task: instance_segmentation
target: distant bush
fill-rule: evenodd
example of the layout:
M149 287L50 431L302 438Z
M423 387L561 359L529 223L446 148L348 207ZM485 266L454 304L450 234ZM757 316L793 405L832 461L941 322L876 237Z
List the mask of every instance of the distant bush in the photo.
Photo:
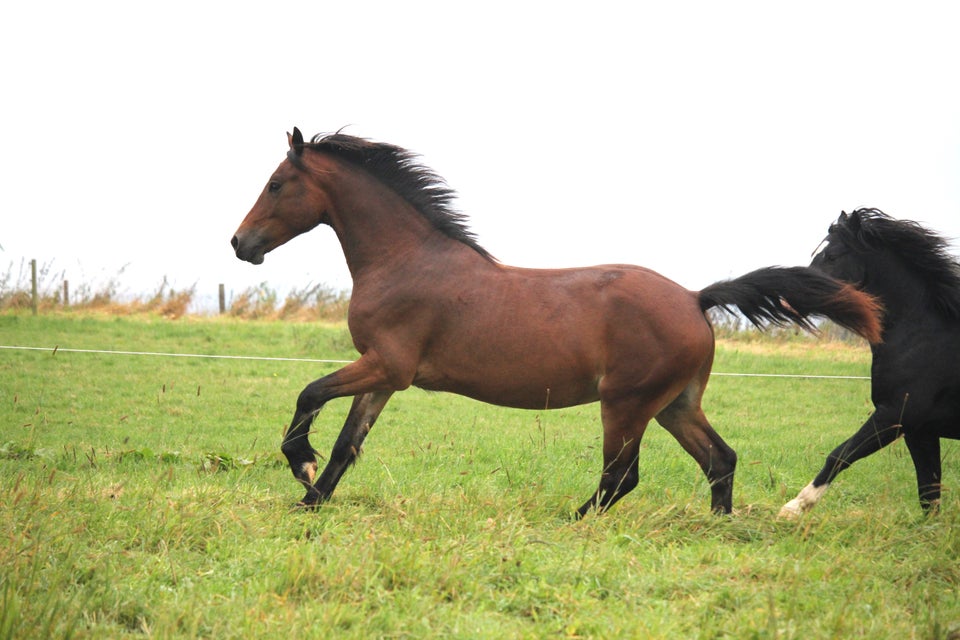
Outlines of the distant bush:
M116 275L99 284L71 283L69 289L64 287L65 271L37 264L37 309L42 313L57 311L92 311L113 315L151 314L169 318L177 318L194 313L208 315L203 312L190 312L196 297L196 286L179 290L171 288L165 276L156 291L142 295L119 294L124 268ZM327 321L336 322L345 320L349 299L349 292L336 290L323 284L311 284L301 289L293 289L282 301L278 293L265 282L241 292L227 302L225 312L233 317L244 319L280 319L298 321ZM33 304L30 261L22 260L19 265L11 264L5 272L0 272L0 311L25 311L31 309Z
M279 294L265 283L249 288L234 297L228 308L228 312L231 316L248 319L277 319L307 321L315 320L332 321L345 321L350 298L348 292L335 290L323 284L310 284L300 289L292 289L281 304L279 300Z

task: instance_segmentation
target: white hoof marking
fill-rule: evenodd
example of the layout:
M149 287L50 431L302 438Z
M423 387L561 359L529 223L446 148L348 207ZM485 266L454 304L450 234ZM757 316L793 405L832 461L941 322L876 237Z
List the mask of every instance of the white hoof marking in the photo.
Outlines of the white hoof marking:
M830 484L825 484L820 487L815 487L811 481L795 498L791 500L782 507L778 514L778 518L791 519L795 519L811 509L821 498L828 488Z

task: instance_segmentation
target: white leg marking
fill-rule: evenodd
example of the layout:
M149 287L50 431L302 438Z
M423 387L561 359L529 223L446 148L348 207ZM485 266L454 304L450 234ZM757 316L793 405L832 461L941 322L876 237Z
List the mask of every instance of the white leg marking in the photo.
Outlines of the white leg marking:
M811 509L821 498L828 488L830 484L825 484L818 488L811 482L793 499L784 505L778 514L778 518L791 519L795 519Z
M302 464L301 469L304 474L306 474L310 484L313 484L316 475L317 467L317 462L306 462Z

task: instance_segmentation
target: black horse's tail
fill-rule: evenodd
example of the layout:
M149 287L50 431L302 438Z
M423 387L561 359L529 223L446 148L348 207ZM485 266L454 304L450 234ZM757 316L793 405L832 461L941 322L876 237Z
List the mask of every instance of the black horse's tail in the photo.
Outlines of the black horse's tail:
M711 284L699 292L699 304L703 311L717 306L731 313L733 305L756 326L761 328L767 323L782 326L791 322L811 332L817 331L810 316L823 316L863 337L871 343L881 342L881 305L877 299L847 284L808 267L769 267L757 270L736 278Z

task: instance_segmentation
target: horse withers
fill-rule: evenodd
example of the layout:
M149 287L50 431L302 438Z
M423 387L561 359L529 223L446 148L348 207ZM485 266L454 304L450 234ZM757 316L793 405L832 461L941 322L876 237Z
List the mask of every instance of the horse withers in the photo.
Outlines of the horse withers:
M937 510L941 495L941 438L960 439L960 264L949 254L947 241L913 221L895 220L877 209L858 209L849 214L841 213L812 260L811 267L849 283L879 299L884 307L883 340L872 343L871 397L875 410L857 432L829 453L824 466L812 481L779 511L782 517L795 517L813 508L839 473L858 460L872 454L902 436L915 466L920 504L925 511Z
M410 386L456 393L489 403L525 409L559 408L599 401L603 434L601 475L598 488L576 513L607 509L637 485L639 444L649 421L655 418L697 462L710 482L712 509L730 513L736 454L711 427L700 406L714 358L714 335L705 313L708 308L737 306L754 324L794 322L809 329L811 315L822 314L874 341L880 332L877 304L872 297L809 268L766 268L692 293L649 269L627 265L607 265L575 269L526 269L502 265L482 248L452 205L453 191L411 153L398 147L342 134L316 136L307 143L297 128L288 138L289 150L231 240L237 257L258 265L268 252L323 223L331 227L339 239L353 283L347 322L359 359L307 385L297 400L296 410L281 447L297 480L307 489L301 504L310 507L329 498L392 394ZM352 395L351 407L322 474L308 439L314 416L330 399Z

